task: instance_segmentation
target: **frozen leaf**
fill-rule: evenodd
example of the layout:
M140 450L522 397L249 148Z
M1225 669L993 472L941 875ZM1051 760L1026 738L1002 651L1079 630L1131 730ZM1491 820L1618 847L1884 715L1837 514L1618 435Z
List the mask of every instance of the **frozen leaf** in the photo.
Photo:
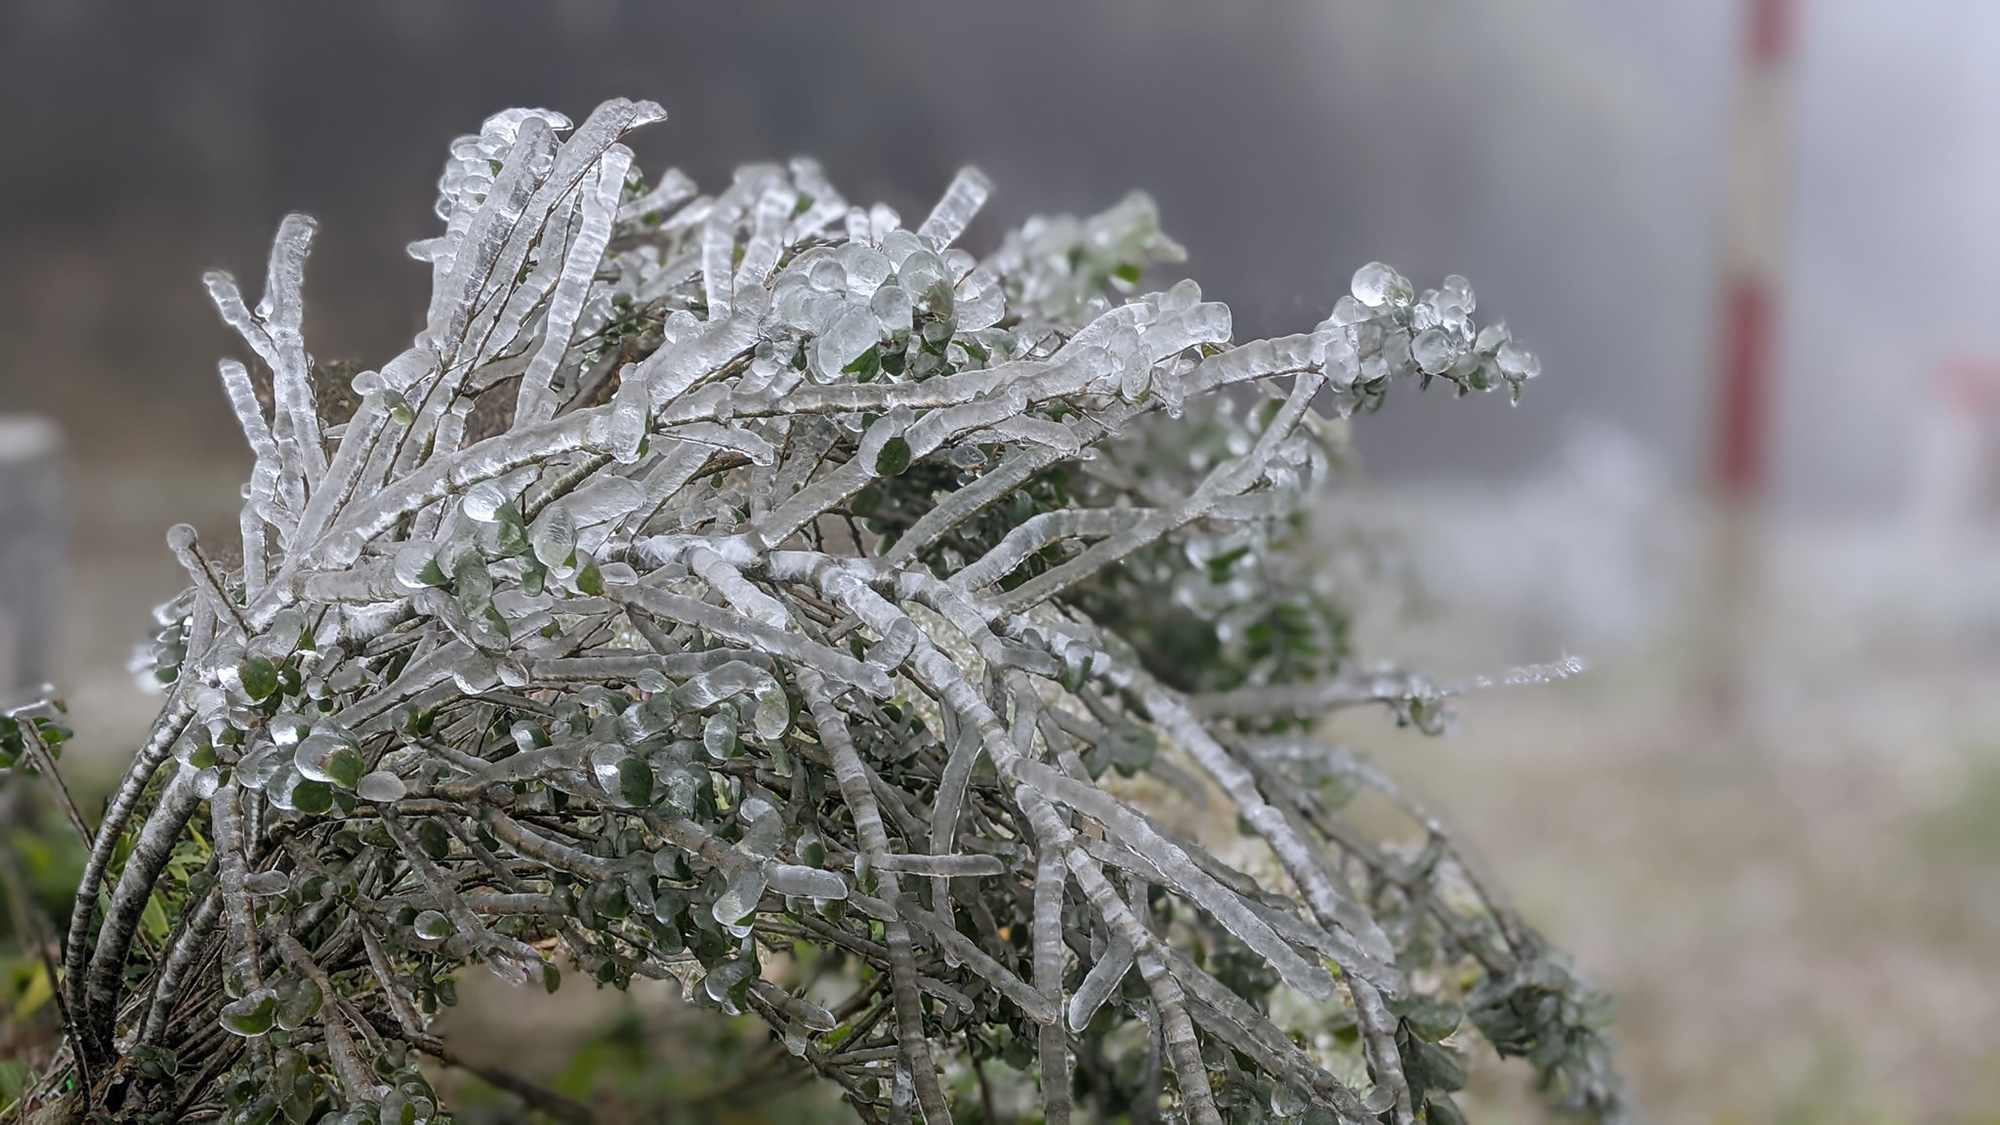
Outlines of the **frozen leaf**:
M286 872L273 870L265 870L248 874L244 881L244 889L253 895L268 896L283 894L291 887L291 878Z
M320 1012L324 997L318 985L309 978L301 978L288 988L281 991L274 1015L276 1025L286 1031L295 1031L304 1026Z
M641 758L625 758L618 764L618 792L629 805L642 806L651 802L654 786L654 779L651 766Z
M354 789L366 769L366 762L350 735L326 729L316 729L297 746L294 759L300 774L308 780L333 783L347 789Z
M736 757L740 750L737 724L734 715L726 711L719 711L708 717L703 726L702 744L709 756L718 760L726 760Z
M402 799L407 794L407 785L397 774L384 770L376 770L361 777L354 787L358 796L365 800L378 803L392 803Z
M1387 265L1379 262L1372 262L1357 271L1352 280L1353 297L1363 305L1371 308L1408 303L1413 295L1409 282Z
M276 994L268 989L260 989L224 1006L221 1011L221 1025L230 1033L247 1038L255 1038L267 1034L275 1024L278 1004Z
M441 941L453 933L453 927L445 914L436 910L425 910L418 913L412 925L417 936L426 941Z
M736 924L755 911L766 887L765 877L760 867L746 864L730 876L723 891L714 901L712 914L716 921L726 925Z
M835 873L806 866L775 864L765 868L768 889L783 895L828 900L844 899L847 895L846 883Z

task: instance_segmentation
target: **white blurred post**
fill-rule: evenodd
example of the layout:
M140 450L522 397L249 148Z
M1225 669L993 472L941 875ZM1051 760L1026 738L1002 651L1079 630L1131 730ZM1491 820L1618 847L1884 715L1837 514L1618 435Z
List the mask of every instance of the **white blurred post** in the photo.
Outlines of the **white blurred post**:
M1944 363L1919 400L1915 426L1913 485L1908 513L1913 537L1926 548L1945 548L1986 515L1991 433L1995 416L2000 414L2000 362L1959 356Z
M40 416L0 414L0 695L44 682L53 676L66 534L65 444L61 429L52 421Z

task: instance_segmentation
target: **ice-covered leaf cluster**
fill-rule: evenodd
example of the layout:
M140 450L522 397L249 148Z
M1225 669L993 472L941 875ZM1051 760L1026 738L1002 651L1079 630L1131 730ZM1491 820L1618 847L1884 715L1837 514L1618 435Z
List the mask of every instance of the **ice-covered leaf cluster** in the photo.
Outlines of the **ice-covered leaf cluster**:
M509 110L454 145L437 200L444 233L411 248L435 276L426 324L408 350L334 388L305 348L301 286L314 223L286 219L255 306L221 273L207 286L255 358L220 371L255 458L237 543L207 543L183 525L168 537L192 584L162 612L151 668L166 705L108 809L76 901L64 992L79 1044L69 1072L99 1109L162 1122L202 1107L226 1120L443 1121L416 1055L439 1050L428 1023L466 965L553 990L567 971L613 985L670 977L697 1003L759 1015L867 1121L948 1121L961 1068L1013 1069L1045 1118L1452 1122L1469 1038L1531 1058L1554 1102L1605 1119L1618 1110L1598 999L1474 878L1439 825L1364 760L1311 734L1315 712L1373 702L1428 727L1446 694L1415 675L1358 668L1298 532L1342 419L1410 377L1516 389L1536 365L1499 327L1477 329L1462 278L1425 293L1374 264L1314 331L1239 344L1227 310L1189 282L1142 291L1144 267L1181 256L1140 194L1091 219L1034 219L983 261L956 245L990 188L967 169L920 222L847 202L809 161L744 167L714 196L675 171L646 183L619 138L664 114L654 104L611 101L576 126L549 110ZM1394 832L1344 811L1363 792L1401 816ZM1201 839L1217 808L1232 831Z

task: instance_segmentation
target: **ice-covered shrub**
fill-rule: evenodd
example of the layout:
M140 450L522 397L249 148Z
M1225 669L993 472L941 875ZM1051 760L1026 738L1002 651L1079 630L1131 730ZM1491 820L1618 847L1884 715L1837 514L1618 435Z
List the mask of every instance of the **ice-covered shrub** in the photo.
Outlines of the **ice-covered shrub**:
M1033 220L984 261L954 246L989 190L967 169L919 224L847 202L809 161L745 167L714 197L675 171L646 184L619 137L664 115L654 104L610 101L577 128L549 110L508 110L453 146L437 205L444 233L411 248L435 273L427 323L410 349L341 386L307 354L300 292L313 222L285 220L256 306L222 273L207 286L256 359L220 371L255 458L237 543L168 535L193 584L162 611L147 671L166 687L165 708L108 808L75 903L63 987L74 1043L40 1094L50 1111L165 1122L202 1110L229 1122L444 1120L417 1057L441 1050L427 1026L467 965L550 990L569 972L621 987L637 976L676 978L696 1002L759 1015L866 1120L945 1122L964 1066L1012 1067L1046 1119L1454 1122L1465 1036L1531 1059L1554 1102L1601 1119L1617 1111L1598 1001L1463 865L1441 827L1359 756L1314 737L1311 718L1333 707L1375 703L1426 729L1442 720L1447 695L1417 675L1357 665L1300 533L1344 418L1410 378L1517 392L1537 364L1499 325L1478 329L1462 278L1425 292L1375 263L1312 332L1245 343L1191 281L1142 292L1142 270L1180 256L1139 194L1096 218ZM1403 814L1403 835L1370 833L1342 810L1364 792Z

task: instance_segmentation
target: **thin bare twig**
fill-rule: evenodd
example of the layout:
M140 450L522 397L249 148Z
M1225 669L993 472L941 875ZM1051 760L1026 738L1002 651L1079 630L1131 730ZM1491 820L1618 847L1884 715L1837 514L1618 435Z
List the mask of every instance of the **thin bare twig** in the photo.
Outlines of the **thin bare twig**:
M381 1035L403 1039L422 1052L449 1066L462 1070L497 1088L517 1096L530 1106L571 1125L595 1125L598 1116L590 1106L504 1069L466 1059L437 1037L401 1028L379 1013L366 1012L367 1019Z
M57 765L54 755L31 720L22 719L17 722L26 745L38 768L49 782L57 802L82 845L87 849L92 846L93 837Z

